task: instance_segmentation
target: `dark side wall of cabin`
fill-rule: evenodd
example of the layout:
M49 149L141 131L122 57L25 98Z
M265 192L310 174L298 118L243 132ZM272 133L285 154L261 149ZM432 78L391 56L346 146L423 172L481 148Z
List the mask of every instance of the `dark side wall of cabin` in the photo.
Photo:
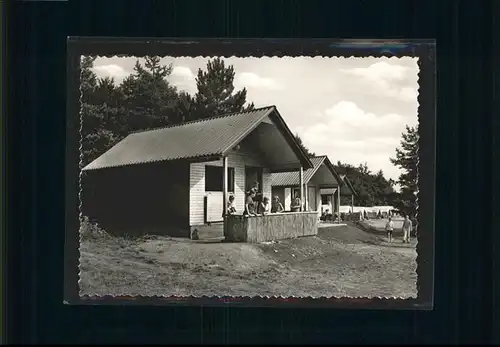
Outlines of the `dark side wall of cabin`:
M120 234L125 233L131 235L158 234L189 237L189 163L181 161L170 162L132 165L121 167L87 171L83 173L82 182L82 213L92 221L96 222L107 231L114 234Z

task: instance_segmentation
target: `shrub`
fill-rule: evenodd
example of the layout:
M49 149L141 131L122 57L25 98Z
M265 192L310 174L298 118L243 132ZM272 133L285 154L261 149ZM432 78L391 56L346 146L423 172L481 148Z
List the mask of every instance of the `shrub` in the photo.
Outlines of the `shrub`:
M90 222L88 218L89 217L84 216L81 221L80 226L80 233L81 237L83 240L94 239L100 239L109 237L109 235L101 228L95 223Z

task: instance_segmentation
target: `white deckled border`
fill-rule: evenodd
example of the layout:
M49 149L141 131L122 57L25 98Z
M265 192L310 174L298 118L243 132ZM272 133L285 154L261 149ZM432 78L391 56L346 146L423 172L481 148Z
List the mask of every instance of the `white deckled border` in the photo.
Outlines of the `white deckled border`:
M359 296L335 296L331 297L321 296L315 296L299 297L291 296L287 297L283 296L271 296L255 294L254 296L230 296L215 293L211 296L178 296L166 294L159 296L144 296L139 293L132 292L100 295L96 293L82 295L81 282L81 251L80 246L82 242L82 237L81 228L79 228L78 267L78 286L81 299L88 301L125 298L128 300L135 299L140 300L141 298L156 299L169 302L184 302L192 300L207 300L215 299L225 303L254 300L258 299L275 300L284 302L288 301L305 300L321 300L341 302L370 302L375 301L380 302L395 301L409 301L417 299L417 297L375 296L371 297ZM227 55L211 56L200 55L194 56L175 56L176 59L181 58L213 58L217 57L232 58L289 58L293 59L298 57L311 59L315 58L336 59L362 59L385 58L389 60L394 60L409 57L416 59L419 67L417 75L417 100L418 106L417 110L418 124L420 124L420 98L421 61L418 56L406 55L397 56L387 53L381 53L380 55L362 56L353 55L345 56L337 56L319 55L312 56L268 55L257 55L251 54L243 56L237 55L225 56ZM79 116L79 127L78 125L79 145L78 206L80 226L84 218L82 210L82 172L81 168L83 164L83 115L82 102L83 96L81 83L78 88ZM419 272L419 241L418 243L419 233L417 233L417 242L416 251L417 255L414 262L417 278L415 282L415 286L418 292ZM91 55L100 58L122 58L126 56L139 59L144 57L148 54L138 55ZM417 185L416 204L416 213L417 227L419 223L419 185ZM417 163L417 181L420 165L420 154ZM162 59L170 55L159 55Z

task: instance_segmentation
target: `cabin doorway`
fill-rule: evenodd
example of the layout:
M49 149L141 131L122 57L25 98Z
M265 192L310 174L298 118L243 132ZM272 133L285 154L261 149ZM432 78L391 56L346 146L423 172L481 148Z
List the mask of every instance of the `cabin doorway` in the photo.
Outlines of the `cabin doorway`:
M321 194L321 212L324 213L328 212L333 214L334 210L333 209L333 203L332 199L333 195L327 194Z
M253 188L257 188L257 195L255 200L259 200L262 195L263 177L263 168L259 167L245 166L245 192L247 192Z

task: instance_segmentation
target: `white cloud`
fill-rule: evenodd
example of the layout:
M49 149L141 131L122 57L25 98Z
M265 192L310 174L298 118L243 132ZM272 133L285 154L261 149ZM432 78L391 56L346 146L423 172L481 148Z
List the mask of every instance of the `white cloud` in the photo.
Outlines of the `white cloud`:
M102 65L93 67L94 72L99 76L97 77L112 77L116 79L122 79L130 74L130 73L124 70L121 66L114 64L110 64L106 65Z
M386 133L388 129L392 129L394 125L400 123L403 118L399 115L394 113L378 116L372 113L366 112L359 108L355 103L348 101L341 101L332 107L324 111L326 120L331 127L339 129L340 127L344 131L356 130L364 132L365 128L370 130L366 135L371 137L375 137L379 134Z
M406 101L417 101L418 95L418 93L416 89L412 87L403 87L399 92L399 98Z
M239 89L244 87L249 88L249 87L254 88L266 89L271 90L279 90L283 88L278 82L273 79L264 77L260 77L260 76L254 73L248 72L244 72L236 75L235 82L235 86Z
M343 70L351 74L359 76L372 80L377 81L381 79L386 80L403 80L408 69L409 68L399 65L390 64L384 61L380 61L373 64L365 68L356 68L345 70Z
M403 87L398 86L397 83L401 83L410 77L415 77L417 76L409 76L410 68L402 65L390 64L384 61L380 61L363 68L342 69L343 72L360 78L363 80L365 88L369 88L373 94L376 94L409 102L416 102L418 94L416 88L407 86Z
M171 75L168 78L169 82L181 90L185 91L191 94L195 94L197 90L196 83L196 76L189 67L183 66L175 66L172 71Z
M322 112L322 117L314 124L299 127L296 129L307 147L319 155L328 155L331 160L335 162L339 160L354 165L366 162L372 171L383 169L387 177L397 179L400 171L390 163L389 158L394 156L395 149L399 144L399 138L405 127L405 119L400 115L393 113L378 115L360 109L355 103L348 101L341 101Z
M184 78L188 80L195 80L195 76L191 70L190 68L182 66L177 66L173 68L171 76L181 77Z

